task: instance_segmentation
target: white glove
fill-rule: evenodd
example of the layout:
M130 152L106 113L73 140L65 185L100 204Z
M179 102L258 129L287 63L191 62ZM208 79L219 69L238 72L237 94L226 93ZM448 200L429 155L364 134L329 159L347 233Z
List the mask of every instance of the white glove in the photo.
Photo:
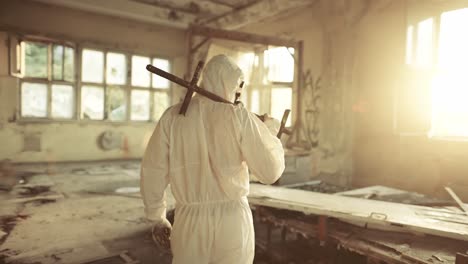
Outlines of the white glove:
M165 252L171 254L170 238L172 227L170 223L167 219L163 218L165 219L159 220L161 221L156 222L152 229L152 236L153 240L159 248Z

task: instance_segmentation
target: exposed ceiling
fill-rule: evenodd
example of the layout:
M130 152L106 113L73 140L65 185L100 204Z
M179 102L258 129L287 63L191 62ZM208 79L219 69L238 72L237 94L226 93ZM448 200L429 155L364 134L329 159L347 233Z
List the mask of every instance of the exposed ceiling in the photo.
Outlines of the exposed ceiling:
M181 28L186 28L191 24L198 24L206 26L234 29L280 13L294 8L303 7L312 4L318 0L98 0L34 0L48 4L61 6L103 14L115 16L146 22L166 25Z

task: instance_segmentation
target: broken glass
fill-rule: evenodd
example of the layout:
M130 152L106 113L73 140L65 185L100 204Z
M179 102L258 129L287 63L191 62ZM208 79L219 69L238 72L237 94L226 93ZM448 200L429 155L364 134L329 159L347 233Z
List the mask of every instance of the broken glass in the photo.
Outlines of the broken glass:
M108 119L112 121L124 121L126 118L126 96L125 89L118 87L111 86L107 87L106 94L106 111L108 115Z
M145 121L150 119L150 93L149 91L139 90L132 90L131 97L131 120L140 121Z
M74 113L73 108L74 110L74 90L72 86L68 85L64 85L52 84L52 96L51 111L52 117L56 118L60 118L69 119L73 117Z
M21 117L47 117L47 85L38 83L28 83L24 82L26 83L22 83L21 92Z
M53 79L56 80L63 80L63 65L64 47L60 45L54 45L53 48L53 59L52 57L53 65L52 67L53 71Z
M162 88L166 89L169 88L170 84L169 80L166 79L157 75L153 74L152 77L152 87L155 88ZM154 66L163 70L167 72L170 72L170 64L168 60L164 59L155 58L154 60L153 58L153 66Z
M151 63L150 62L150 58L146 57L136 56L132 56L132 80L131 82L132 86L149 87L150 85L150 72L146 70L146 66Z
M165 92L156 92L155 91L153 100L154 104L153 118L155 121L159 120L162 115L164 112L169 106L169 97L167 93Z
M107 69L106 71L107 77L106 82L109 84L125 84L126 82L126 76L127 72L126 69L126 58L124 54L112 53L107 53L107 61L106 65Z
M75 69L75 63L74 59L75 55L75 51L74 49L69 47L65 47L64 67L64 80L69 81L74 81Z
M48 45L46 44L30 42L24 42L25 74L26 77L43 78L47 78L48 74Z
M103 81L104 53L99 51L91 50L84 49L82 53L82 81L87 82L102 83Z
M83 86L81 90L81 118L83 119L102 120L104 117L104 91L103 87L95 86Z

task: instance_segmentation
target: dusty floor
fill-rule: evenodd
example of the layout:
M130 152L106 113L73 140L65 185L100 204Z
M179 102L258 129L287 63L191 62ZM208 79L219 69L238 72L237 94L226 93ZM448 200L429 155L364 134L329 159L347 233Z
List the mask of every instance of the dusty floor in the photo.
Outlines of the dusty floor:
M110 164L96 163L83 167L72 165L50 166L37 174L26 178L24 184L15 186L11 192L0 192L2 203L0 210L1 229L6 233L0 240L0 263L79 263L85 260L121 251L128 250L130 256L142 263L170 263L170 257L159 252L155 247L149 233L151 225L144 217L142 202L137 193L115 193L117 189L124 187L139 187L139 162L120 162ZM37 171L37 168L25 167L21 171ZM33 200L40 197L44 199ZM29 173L18 173L25 175Z

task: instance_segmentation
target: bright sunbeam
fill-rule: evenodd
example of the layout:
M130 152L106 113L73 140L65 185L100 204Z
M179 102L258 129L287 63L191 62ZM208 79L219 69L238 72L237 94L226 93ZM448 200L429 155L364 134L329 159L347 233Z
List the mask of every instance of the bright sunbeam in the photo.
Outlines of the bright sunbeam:
M468 34L465 33L468 26L468 8L452 11L443 13L441 18L439 44L438 71L434 79L432 90L432 121L431 136L448 137L468 137L468 78L467 74L468 64Z

